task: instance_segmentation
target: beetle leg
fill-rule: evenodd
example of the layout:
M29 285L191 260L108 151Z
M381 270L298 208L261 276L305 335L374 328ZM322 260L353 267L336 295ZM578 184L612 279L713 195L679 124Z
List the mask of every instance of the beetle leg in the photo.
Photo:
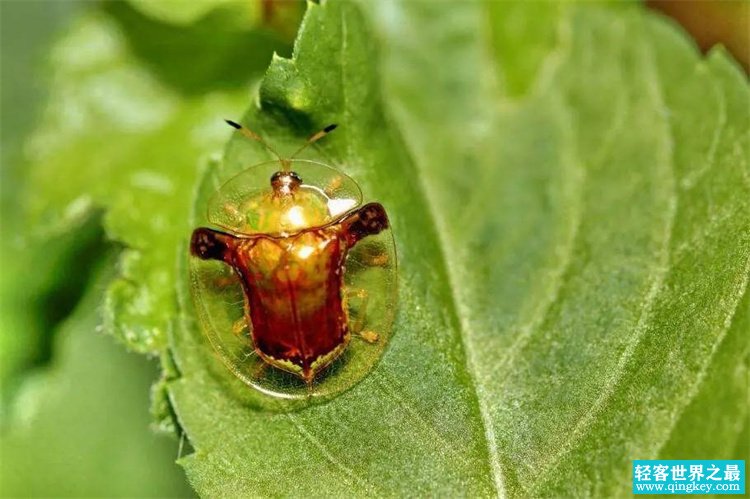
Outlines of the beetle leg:
M377 266L385 266L389 263L389 258L387 254L386 253L382 253L377 255L376 255L372 258L371 263L372 265Z
M356 320L352 325L352 335L371 344L375 343L379 340L379 336L376 332L369 330L365 330L365 324L367 312L367 307L369 299L369 295L367 291L363 289L358 289L351 294L360 299L360 303Z
M334 177L324 189L324 193L330 197L342 185L343 179L340 175Z
M238 282L236 276L232 275L226 275L228 276L218 277L213 280L214 286L220 288L225 288L233 285Z
M269 365L268 363L262 360L256 365L256 366L254 370L253 371L252 378L254 379L258 379L262 377L265 373L266 370Z
M359 298L359 305L357 308L357 316L352 325L352 330L353 334L358 335L364 328L364 326L369 295L367 291L363 289L357 289L352 292L353 297Z
M389 256L387 252L381 250L379 251L372 251L365 254L361 257L368 266L381 267L387 266L389 262Z
M379 334L371 330L367 330L355 335L359 338L363 340L368 343L372 344L377 343L379 339Z
M368 203L346 217L341 223L342 230L350 247L355 245L358 241L367 236L377 234L389 227L389 221L385 210L381 204L377 203Z
M253 357L258 355L257 351L253 350L247 353L242 357L241 361L244 362Z
M351 329L352 334L357 335L364 329L365 323L365 317L367 309L367 303L368 295L366 290L362 289L352 289L347 291L347 307L350 310L349 304L353 298L356 298L358 303L356 317L352 320Z
M242 333L247 327L247 323L244 317L243 317L234 322L232 329L233 334L239 337Z

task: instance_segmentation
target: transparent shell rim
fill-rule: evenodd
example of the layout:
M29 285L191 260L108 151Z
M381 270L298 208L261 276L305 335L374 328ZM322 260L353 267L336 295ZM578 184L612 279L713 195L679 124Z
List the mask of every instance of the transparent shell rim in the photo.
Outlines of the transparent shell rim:
M205 217L208 222L229 232L236 235L252 235L261 233L249 233L243 232L234 227L216 220L216 217L212 216L212 209L223 192L231 183L252 170L273 164L278 164L281 168L281 164L278 159L274 159L254 164L242 170L223 182L209 198L206 205L205 213ZM297 233L326 226L333 223L345 213L349 212L362 205L363 201L363 194L357 182L351 177L337 168L322 162L308 159L292 159L288 161L290 165L301 164L312 167L321 168L328 171L336 176L343 177L348 185L354 188L355 204L343 212L334 216L332 220L323 224L312 225L296 232ZM320 190L320 186L306 183L303 176L303 185ZM294 234L292 233L286 234L262 233L265 235L272 236L276 235L285 237Z

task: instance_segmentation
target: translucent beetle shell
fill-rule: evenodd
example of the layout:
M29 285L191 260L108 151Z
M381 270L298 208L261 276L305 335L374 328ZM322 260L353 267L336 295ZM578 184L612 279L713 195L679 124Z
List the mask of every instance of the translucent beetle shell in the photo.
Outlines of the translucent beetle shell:
M193 295L202 328L225 365L246 384L275 397L294 398L341 392L363 378L377 363L390 337L396 298L396 249L385 210L379 203L362 204L362 192L352 179L328 165L308 160L280 159L248 168L226 182L208 202L207 219L216 228L200 227L192 232L190 265ZM251 139L261 140L256 134L232 122L229 123ZM308 139L308 144L324 136L334 125Z

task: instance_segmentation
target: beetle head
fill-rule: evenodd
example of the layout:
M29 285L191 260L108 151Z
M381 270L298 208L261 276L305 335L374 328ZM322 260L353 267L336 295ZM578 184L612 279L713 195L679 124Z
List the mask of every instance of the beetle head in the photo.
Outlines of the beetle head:
M292 171L277 171L271 177L270 181L275 195L280 196L287 196L296 192L302 183L302 180L298 174Z

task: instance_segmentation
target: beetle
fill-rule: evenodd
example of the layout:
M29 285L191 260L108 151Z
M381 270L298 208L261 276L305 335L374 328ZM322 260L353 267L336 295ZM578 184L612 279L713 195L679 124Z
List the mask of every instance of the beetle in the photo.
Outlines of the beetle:
M255 132L233 121L226 122L245 137L260 143L277 158L273 161L249 167L225 183L208 202L208 221L219 228L204 226L194 229L190 241L194 298L207 335L229 368L248 384L265 392L278 394L284 388L264 374L266 366L291 374L311 389L313 382L350 348L352 336L374 347L374 351L361 351L351 359L352 369L344 369L333 391L352 385L377 361L388 340L395 302L396 255L388 217L383 206L376 202L362 204L361 190L353 180L331 166L311 160L295 159L302 151L335 129L337 125L330 125L309 137L293 155L284 158ZM238 304L222 299L221 282L227 283L227 269L230 283L240 283L244 314L230 325L231 307ZM261 361L261 365L248 366L245 361L254 355ZM218 262L223 268L201 266L199 262Z

